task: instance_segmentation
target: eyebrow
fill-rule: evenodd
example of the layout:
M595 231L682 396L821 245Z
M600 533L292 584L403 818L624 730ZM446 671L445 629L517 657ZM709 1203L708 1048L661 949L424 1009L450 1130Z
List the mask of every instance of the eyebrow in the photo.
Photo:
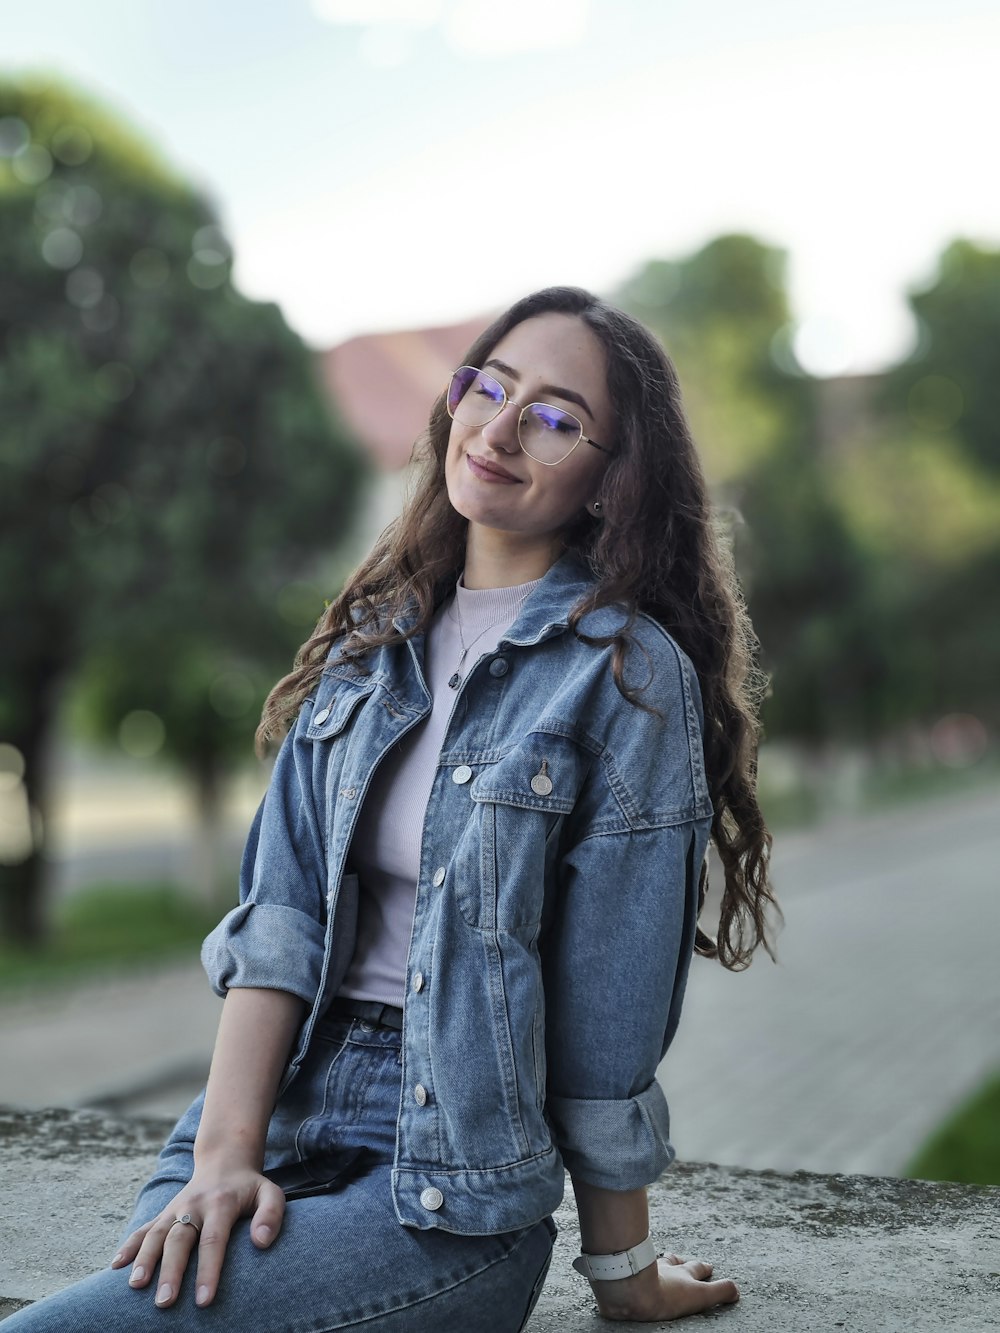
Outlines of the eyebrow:
M540 386L539 392L553 394L582 407L593 423L595 419L592 412L583 396L571 390L557 386L547 384ZM484 363L483 369L494 367L518 383L521 376L516 370L497 358L492 358Z

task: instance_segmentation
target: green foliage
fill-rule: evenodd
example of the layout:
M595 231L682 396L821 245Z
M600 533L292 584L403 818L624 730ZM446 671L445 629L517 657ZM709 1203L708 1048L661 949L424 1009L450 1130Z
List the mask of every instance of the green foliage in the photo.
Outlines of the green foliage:
M24 988L76 982L112 970L141 970L154 961L182 958L197 959L201 941L217 922L218 916L168 884L133 885L98 885L78 891L55 908L52 933L42 949L27 951L0 944L0 995Z
M996 1132L1000 1121L1000 1072L993 1076L947 1119L907 1166L905 1174L908 1178L952 1181L995 1186L1000 1185L1000 1135Z
M59 684L88 663L78 709L90 713L90 729L115 739L123 716L136 708L156 713L165 726L165 748L208 782L230 754L247 753L265 684L284 672L335 590L323 576L349 528L365 470L360 452L330 410L311 352L287 326L277 305L249 302L231 284L231 248L209 203L175 177L143 143L92 102L43 80L0 81L0 311L0 633L0 739L15 744L27 761L26 783L33 805L44 805L40 759ZM20 874L17 901L34 903L35 888Z
M912 290L909 299L920 330L916 351L885 379L881 400L884 409L923 432L954 433L972 462L995 473L1000 472L1000 378L997 374L997 351L1000 346L1000 250L990 250L963 239L952 242L942 253L935 278L924 290Z
M658 333L676 366L683 388L686 410L710 479L716 484L733 483L764 461L782 439L800 432L808 410L808 394L783 348L790 325L789 303L784 288L785 254L745 235L729 235L716 238L682 261L649 261L612 298Z
M1000 573L1000 502L998 432L1000 381L995 372L1000 341L1000 255L958 241L943 252L938 279L927 291L910 296L921 330L920 346L873 394L873 413L848 434L821 416L831 398L793 363L783 254L744 236L726 236L681 261L649 263L625 285L618 298L659 333L678 369L696 438L721 509L734 511L737 566L761 645L761 664L773 679L762 712L766 735L810 742L870 742L915 723L927 725L949 712L974 713L983 723L1000 723L1000 620L990 613Z

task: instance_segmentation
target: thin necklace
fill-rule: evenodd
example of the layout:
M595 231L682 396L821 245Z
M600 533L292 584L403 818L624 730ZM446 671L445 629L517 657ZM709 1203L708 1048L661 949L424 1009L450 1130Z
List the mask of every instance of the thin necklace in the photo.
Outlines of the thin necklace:
M466 643L462 630L461 614L458 610L458 599L456 591L453 606L458 615L452 615L450 608L448 614L456 623L463 650L454 672L447 682L450 688L457 689L461 681L461 669L470 648L492 628L510 615L507 611L484 628L470 643ZM530 593L530 588L528 593L523 594L518 600L515 606L515 614Z

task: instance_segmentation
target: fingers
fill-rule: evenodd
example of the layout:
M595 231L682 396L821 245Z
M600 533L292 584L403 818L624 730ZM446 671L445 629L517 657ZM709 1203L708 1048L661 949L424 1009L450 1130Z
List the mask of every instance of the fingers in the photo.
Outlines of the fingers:
M159 1276L157 1280L155 1300L157 1305L164 1308L174 1303L179 1293L184 1274L193 1252L199 1245L199 1232L194 1225L181 1223L172 1218L169 1222L162 1245ZM205 1228L203 1224L201 1234L203 1241Z
M703 1288L708 1296L708 1305L728 1303L736 1303L741 1297L736 1283L730 1279L722 1279L703 1283Z
M152 1223L152 1221L142 1226L130 1234L122 1244L119 1250L111 1261L111 1268L117 1268L132 1261L137 1253L144 1238Z
M215 1296L226 1251L235 1217L221 1212L206 1216L199 1244L195 1296L195 1305L202 1306L209 1305Z
M135 1256L129 1283L135 1290L148 1286L159 1263L160 1271L156 1294L156 1304L165 1306L171 1304L176 1298L187 1263L199 1237L195 1226L176 1222L177 1213L172 1206L149 1223Z
M269 1180L263 1180L257 1195L257 1207L251 1222L251 1237L254 1243L263 1248L271 1244L282 1225L285 1207L285 1195L281 1188Z
M199 1247L195 1300L198 1306L208 1305L215 1299L224 1257L234 1218L227 1221L209 1214L206 1218ZM265 1248L271 1244L281 1228L286 1198L281 1188L270 1181L262 1179L256 1198L257 1207L251 1218L251 1239L260 1248Z

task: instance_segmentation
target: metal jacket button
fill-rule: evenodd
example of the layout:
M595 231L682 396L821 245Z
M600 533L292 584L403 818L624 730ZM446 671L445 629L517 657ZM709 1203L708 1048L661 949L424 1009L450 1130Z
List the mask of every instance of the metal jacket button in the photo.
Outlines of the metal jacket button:
M421 1192L420 1201L424 1208L432 1211L440 1209L443 1203L443 1195L440 1190L434 1187L428 1187Z
M532 790L536 795L545 796L551 794L553 787L552 782L547 772L547 760L543 759L541 765L539 772L534 775L529 782Z
M321 725L326 721L330 714L331 710L329 706L322 709L313 719L315 725Z
M424 983L424 977L422 972L418 971L413 975L412 982L413 991L419 992L423 989Z
M441 886L446 878L446 871L444 867L438 867L434 872L432 880L434 886Z
M508 661L502 657L496 657L491 662L489 668L490 674L494 677L501 677L506 674L509 668Z
M473 771L471 767L467 765L461 765L454 770L452 777L453 782L457 784L463 784L469 781L473 775Z
M424 1106L427 1101L427 1092L423 1084L417 1083L414 1088L414 1098L419 1106Z

